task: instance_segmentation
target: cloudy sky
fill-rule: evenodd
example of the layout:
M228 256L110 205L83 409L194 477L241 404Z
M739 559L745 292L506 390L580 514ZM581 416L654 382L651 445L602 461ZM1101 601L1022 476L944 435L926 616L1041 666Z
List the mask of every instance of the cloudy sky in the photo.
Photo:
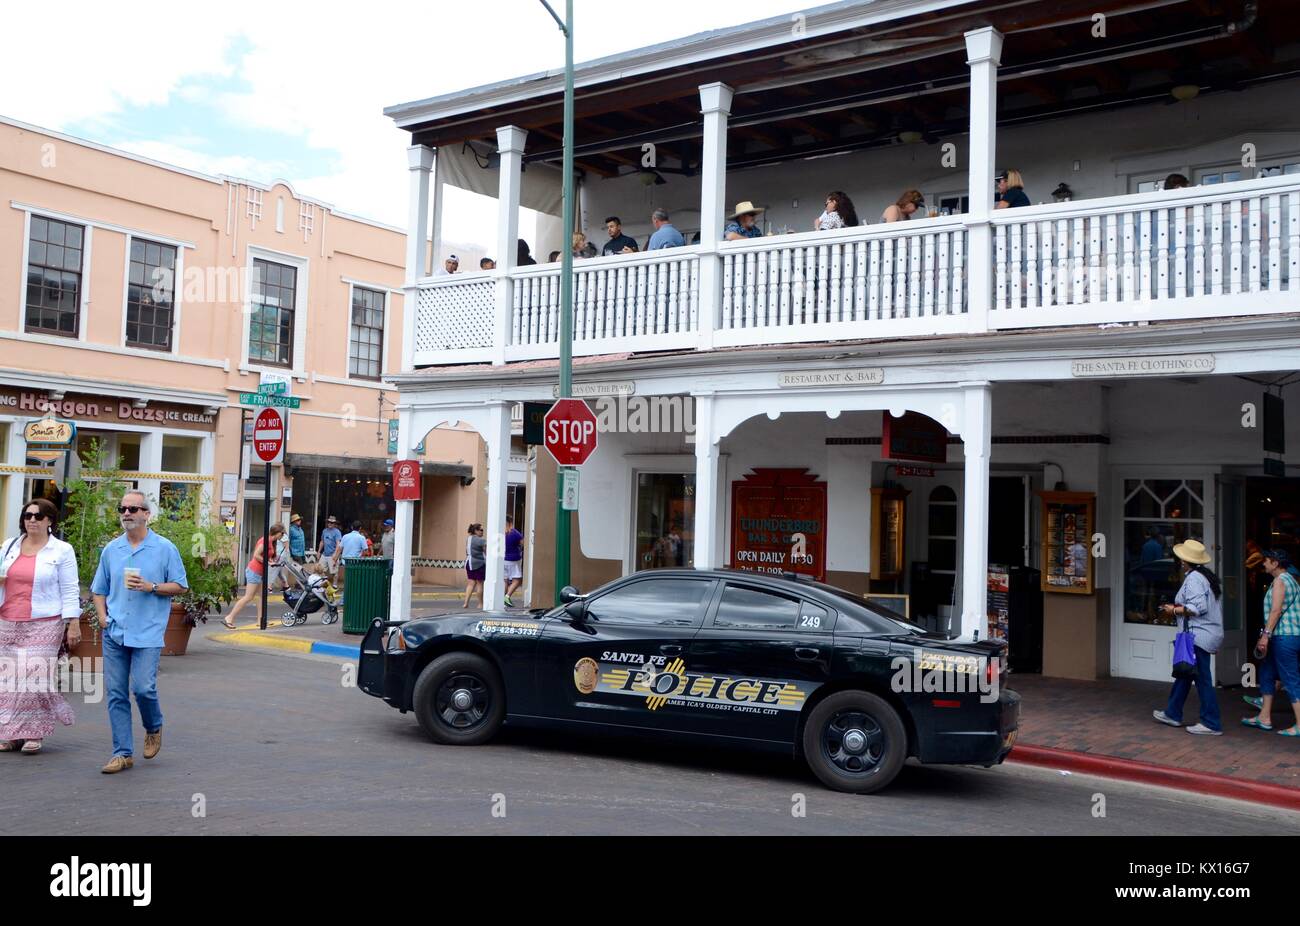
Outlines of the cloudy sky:
M345 211L404 227L406 217L405 147L410 139L381 114L383 107L564 65L562 36L538 0L477 0L473 2L370 0L366 3L229 1L214 6L135 0L131 3L73 0L56 4L10 4L3 14L11 40L0 58L0 114L199 171L262 181L285 178L299 191ZM817 4L798 0L665 0L627 5L606 0L575 0L575 59L580 62L709 29L749 22ZM480 219L491 207L468 194L447 197L445 223L468 231L467 239L489 243L495 222Z

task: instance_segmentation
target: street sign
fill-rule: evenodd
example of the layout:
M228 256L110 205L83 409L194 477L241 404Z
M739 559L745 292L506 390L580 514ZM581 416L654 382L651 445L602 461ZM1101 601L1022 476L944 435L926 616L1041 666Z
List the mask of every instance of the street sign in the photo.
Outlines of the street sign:
M579 483L579 471L575 469L566 469L562 471L563 480L561 494L561 508L566 511L578 511Z
M288 383L284 381L263 382L258 388L258 393L265 395L282 395L288 393Z
M399 501L420 501L420 462L416 460L401 460L394 463L392 474L392 484L394 500Z
M561 399L554 403L544 420L544 446L560 466L582 466L597 448L596 417L584 401L576 399Z
M264 408L256 417L253 433L253 451L258 460L269 465L282 463L284 450L285 422L284 413L275 408Z
M280 407L294 409L299 409L302 400L298 397L280 395L272 395L260 393L240 393L238 405L253 407Z

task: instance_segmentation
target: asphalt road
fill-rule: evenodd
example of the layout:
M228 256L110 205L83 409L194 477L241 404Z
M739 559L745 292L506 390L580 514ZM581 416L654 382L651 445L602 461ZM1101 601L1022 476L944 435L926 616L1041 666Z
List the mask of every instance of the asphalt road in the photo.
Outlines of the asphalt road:
M907 767L888 791L865 798L826 791L793 759L508 729L488 747L437 747L424 737L414 719L342 683L344 662L322 658L263 653L214 642L195 634L189 656L163 659L159 685L166 722L162 754L114 777L98 773L111 752L105 706L72 694L77 725L56 730L40 756L0 755L0 835L48 834L704 834L1001 835L1006 834L1203 835L1300 834L1300 814L1138 785L1008 764L994 769ZM1105 796L1105 817L1093 816L1097 793ZM793 814L802 794L805 816ZM137 753L143 747L137 716Z

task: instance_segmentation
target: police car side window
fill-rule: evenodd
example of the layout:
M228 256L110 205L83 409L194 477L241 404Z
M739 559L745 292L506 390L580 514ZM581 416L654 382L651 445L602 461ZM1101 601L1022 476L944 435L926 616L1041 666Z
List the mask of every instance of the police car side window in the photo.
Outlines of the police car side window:
M701 604L712 583L706 580L690 579L649 579L635 582L611 591L588 602L586 618L598 622L627 624L632 623L679 626L691 626L699 623Z
M713 627L755 630L793 630L798 627L802 603L797 599L748 587L729 584L724 589L713 623Z

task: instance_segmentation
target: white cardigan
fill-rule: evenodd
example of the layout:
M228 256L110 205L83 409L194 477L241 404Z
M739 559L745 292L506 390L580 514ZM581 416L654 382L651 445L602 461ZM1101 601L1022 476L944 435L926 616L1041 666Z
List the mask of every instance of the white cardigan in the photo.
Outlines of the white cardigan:
M51 536L45 546L37 553L32 592L32 615L41 618L59 615L66 621L78 619L81 612L77 564L74 549L70 544ZM7 571L21 554L22 541L21 537L6 539L0 547L0 562ZM4 601L4 586L0 584L0 606Z

